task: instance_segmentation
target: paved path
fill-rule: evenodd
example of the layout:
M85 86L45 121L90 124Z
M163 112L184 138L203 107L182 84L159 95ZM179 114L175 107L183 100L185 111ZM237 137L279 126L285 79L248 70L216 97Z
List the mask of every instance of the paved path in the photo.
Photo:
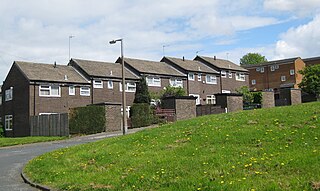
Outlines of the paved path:
M85 143L92 142L102 139L121 135L121 131L116 133L103 133L92 135L80 137L72 138L67 140L52 142L38 143L19 146L8 147L0 148L0 191L30 191L37 190L29 185L24 183L20 175L22 171L24 165L30 160L35 157L44 153L52 151L57 149ZM130 129L127 133L133 133L144 129L146 128L141 128L137 129Z

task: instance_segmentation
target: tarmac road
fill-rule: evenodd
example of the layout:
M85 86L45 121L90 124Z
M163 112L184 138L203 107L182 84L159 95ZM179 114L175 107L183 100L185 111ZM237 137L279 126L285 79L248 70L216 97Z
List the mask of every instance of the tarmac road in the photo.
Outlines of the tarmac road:
M6 147L0 148L0 191L32 191L37 190L24 182L20 175L25 164L30 160L35 157L44 153L52 151L61 148L69 147L75 145L91 142L110 137L118 136L122 134L120 131L115 133L101 133L93 135L86 136L73 138L67 140L51 142L39 143L24 145L20 146ZM129 129L128 133L133 133L144 129L146 128L141 128L137 129Z

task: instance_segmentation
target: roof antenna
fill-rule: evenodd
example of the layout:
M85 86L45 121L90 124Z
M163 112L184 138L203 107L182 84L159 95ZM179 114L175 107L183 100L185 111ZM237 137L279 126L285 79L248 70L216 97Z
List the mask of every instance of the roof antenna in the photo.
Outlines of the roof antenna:
M57 65L55 60L54 64L54 68L56 68L56 64Z

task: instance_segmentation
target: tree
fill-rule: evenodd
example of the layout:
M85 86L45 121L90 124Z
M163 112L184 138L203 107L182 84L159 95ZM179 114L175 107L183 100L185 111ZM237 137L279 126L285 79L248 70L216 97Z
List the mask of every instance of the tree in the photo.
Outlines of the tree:
M134 103L147 103L149 104L151 100L150 95L148 89L147 83L146 82L146 78L143 76L139 81L136 87L136 89Z
M243 102L246 103L252 103L254 101L254 97L253 94L252 94L247 86L242 86L241 88L236 90L237 92L243 95Z
M240 59L240 65L248 65L257 64L265 62L267 62L267 59L265 57L258 53L249 53L245 55Z
M166 98L164 97L177 96L185 96L186 94L185 90L183 88L179 87L177 87L167 86L161 93L161 99Z
M320 101L320 65L312 65L314 66L309 66L304 68L303 70L299 71L299 73L303 75L303 77L302 81L299 85L299 86L303 91L316 96L318 101Z

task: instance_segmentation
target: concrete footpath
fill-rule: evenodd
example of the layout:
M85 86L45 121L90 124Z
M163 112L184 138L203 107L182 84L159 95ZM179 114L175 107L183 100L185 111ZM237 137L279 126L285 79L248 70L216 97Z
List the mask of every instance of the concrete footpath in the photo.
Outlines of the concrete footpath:
M50 142L37 143L31 144L8 147L4 147L0 148L0 191L26 191L39 190L29 185L25 183L21 177L21 173L24 166L27 162L35 157L48 152L58 149L86 143L92 142L107 138L114 137L122 135L122 132L105 132L101 133L92 135L76 137L65 140ZM158 126L152 126L148 127L138 128L128 130L128 134L134 133L142 130L156 127Z

